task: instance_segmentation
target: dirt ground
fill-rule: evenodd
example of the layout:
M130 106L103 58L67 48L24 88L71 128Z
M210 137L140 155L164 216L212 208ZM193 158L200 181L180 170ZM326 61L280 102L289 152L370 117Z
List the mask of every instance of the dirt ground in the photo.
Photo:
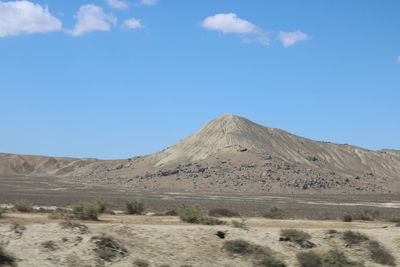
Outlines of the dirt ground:
M346 223L338 221L286 220L272 220L261 218L247 218L246 223L248 229L234 228L231 224L232 218L221 218L228 224L215 226L194 225L180 222L178 217L155 216L102 215L99 222L87 222L77 221L82 227L63 228L58 220L48 220L48 214L38 213L6 213L5 218L0 219L0 242L8 253L13 253L19 266L136 266L134 263L142 260L153 266L254 266L254 257L231 254L224 249L224 241L242 239L270 250L278 258L283 261L289 266L297 266L296 253L304 251L313 251L321 253L333 248L340 249L352 260L365 260L365 266L383 266L373 262L363 244L351 246L346 245L341 236L342 232L349 229L366 234L370 239L378 241L392 254L396 257L396 261L400 264L400 227L395 227L394 223L378 222L356 222ZM296 243L279 241L280 230L290 228L303 230L311 235L311 240L317 247L310 249L300 248ZM94 237L103 235L110 236L125 250L125 254L119 254L110 260L104 260L99 253ZM225 240L216 236L217 231L222 231L226 233ZM333 229L338 233L327 232Z

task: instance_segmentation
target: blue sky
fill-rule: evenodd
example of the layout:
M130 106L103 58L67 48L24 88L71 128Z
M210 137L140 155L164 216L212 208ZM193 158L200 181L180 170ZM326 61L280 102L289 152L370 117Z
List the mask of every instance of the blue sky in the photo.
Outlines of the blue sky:
M400 2L396 0L379 1L365 0L309 1L289 0L218 0L187 1L181 0L133 1L73 0L33 0L29 2L0 2L0 152L112 159L152 153L165 148L194 133L207 122L224 113L233 113L267 126L280 128L298 135L318 140L352 144L372 149L391 148L400 150Z

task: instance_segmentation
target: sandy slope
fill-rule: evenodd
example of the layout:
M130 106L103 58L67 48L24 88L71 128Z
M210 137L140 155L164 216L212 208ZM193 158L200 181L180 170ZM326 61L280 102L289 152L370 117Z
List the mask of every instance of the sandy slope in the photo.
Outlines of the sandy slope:
M290 242L279 242L279 231L283 228L291 228L302 229L312 235L311 241L318 245L314 250L320 253L332 248L337 248L344 251L348 256L355 260L366 260L366 266L381 266L372 262L367 252L362 245L352 246L346 246L339 234L328 234L327 229L336 229L340 232L350 229L367 234L370 238L380 242L396 256L396 260L400 263L400 254L395 255L400 249L400 228L389 223L373 222L360 222L346 223L334 221L305 221L271 220L255 218L248 219L249 230L234 228L229 225L219 226L209 226L191 225L182 223L175 217L158 217L142 216L106 215L101 218L102 222L90 223L84 223L88 228L88 232L82 232L78 229L63 229L57 221L48 221L46 214L7 214L8 218L0 220L0 241L8 251L13 253L18 259L19 266L131 266L136 259L144 259L153 266L164 264L171 266L181 266L185 264L192 266L253 266L253 257L242 257L238 255L231 255L222 248L225 240L243 239L258 245L272 249L275 255L286 262L290 266L296 266L295 254L301 251L307 251ZM95 246L91 238L100 234L104 234L114 237L126 248L129 254L124 257L118 257L110 262L100 259L94 250ZM220 239L215 235L216 231L223 231L227 233L226 239ZM50 249L42 246L45 241L53 241L55 249ZM24 230L15 230L10 222L16 222L24 226Z

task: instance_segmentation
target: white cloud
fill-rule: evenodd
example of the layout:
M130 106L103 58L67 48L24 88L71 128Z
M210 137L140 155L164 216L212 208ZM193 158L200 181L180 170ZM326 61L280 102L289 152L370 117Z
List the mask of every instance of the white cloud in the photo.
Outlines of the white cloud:
M109 31L111 28L111 24L116 23L116 18L113 16L105 13L101 7L94 5L91 4L87 5L81 6L76 16L77 22L73 30L69 31L70 34L76 36L81 35L88 32L95 31Z
M139 5L143 5L152 6L157 4L158 0L141 0L139 3Z
M130 29L143 28L143 26L140 21L140 20L133 18L129 19L128 19L124 21L123 26L124 27Z
M252 34L257 33L260 31L258 27L250 22L242 19L238 18L236 14L229 13L227 14L217 14L213 16L208 17L202 22L202 26L207 29L211 30L220 31L224 33L247 34Z
M43 7L28 1L11 1L9 2L0 2L0 37L4 37L9 36L22 34L45 33L53 31L58 31L62 29L62 22L50 14L47 7Z
M119 0L105 0L108 5L112 8L119 9L127 9L129 7L129 3L125 1Z
M238 34L242 36L242 41L246 43L252 43L256 42L268 45L269 41L268 35L260 28L254 24L246 20L239 18L236 14L232 13L225 14L215 14L217 15L207 17L201 24L201 26L209 30L219 31L225 34Z
M280 31L278 35L279 40L281 41L284 47L288 47L293 45L300 41L302 41L309 40L310 38L308 35L300 31L288 32L286 32Z

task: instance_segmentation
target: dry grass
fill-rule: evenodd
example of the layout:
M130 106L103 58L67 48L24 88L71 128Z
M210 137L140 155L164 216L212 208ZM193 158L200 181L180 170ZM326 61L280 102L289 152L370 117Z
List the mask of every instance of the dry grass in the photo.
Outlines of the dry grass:
M297 242L306 241L310 239L311 237L311 235L301 230L293 229L282 229L280 235L281 233L281 237L280 237L282 241L288 241Z
M369 250L372 260L377 263L390 266L395 266L395 259L388 250L379 243L375 241L369 241L368 244L367 249Z
M25 202L18 202L14 204L14 207L17 211L22 212L32 212L33 210L33 205L31 203Z
M364 265L363 263L359 262L352 261L347 258L344 253L338 250L331 250L326 253L325 254L322 260L322 266L325 267L363 267Z
M114 261L115 259L124 257L128 255L128 251L121 245L119 241L110 236L100 235L102 236L93 236L90 240L95 244L96 248L94 250L102 260L110 262Z
M239 217L240 215L239 213L228 209L222 208L216 208L218 209L213 209L208 212L209 216L218 217Z
M343 232L342 237L346 244L351 245L356 245L369 240L369 237L361 233L352 231L348 230L350 231L347 231Z
M317 253L312 251L308 252L301 252L296 255L300 267L318 267L322 266L322 260L321 256Z
M273 206L263 214L263 217L271 219L282 219L283 217L284 212L283 209L279 208L280 207Z

